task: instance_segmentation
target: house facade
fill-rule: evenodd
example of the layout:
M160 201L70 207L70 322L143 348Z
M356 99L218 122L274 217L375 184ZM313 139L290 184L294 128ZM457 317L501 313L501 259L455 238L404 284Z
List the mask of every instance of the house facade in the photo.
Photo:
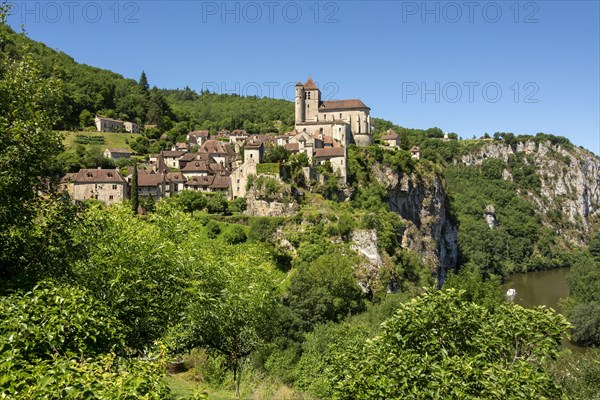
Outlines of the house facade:
M124 158L125 159L130 159L133 152L129 150L125 149L115 148L107 148L103 154L105 158L114 159Z
M119 202L127 198L128 194L128 183L121 175L117 169L81 169L75 176L72 183L73 191L72 196L74 200L81 201L91 199L95 199L103 202L107 204L111 204Z
M100 116L95 116L95 124L97 131L102 132L120 132L139 133L140 129L138 125L132 122L126 122L121 120Z

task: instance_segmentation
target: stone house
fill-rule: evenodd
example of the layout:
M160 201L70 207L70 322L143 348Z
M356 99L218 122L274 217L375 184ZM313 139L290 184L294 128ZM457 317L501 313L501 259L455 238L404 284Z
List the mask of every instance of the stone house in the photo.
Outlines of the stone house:
M248 162L244 162L241 166L234 170L230 176L231 187L230 196L230 200L245 197L247 192L247 184L249 175L257 176L257 171L256 167L257 163L253 160L249 160Z
M212 169L208 165L208 161L198 160L193 160L193 161L186 163L185 167L179 171L184 175L186 179L189 179L196 176L204 176L211 175Z
M121 201L128 197L128 183L121 175L117 169L81 169L75 176L73 180L73 199L79 201L91 199L96 199L107 204L112 204Z
M124 122L124 127L126 132L131 133L139 133L140 131L140 126L132 122Z
M264 146L262 142L249 142L244 145L244 164L252 160L258 163L264 162Z
M141 197L148 197L152 196L155 201L161 198L166 197L167 193L167 185L166 178L165 174L159 173L149 172L142 170L138 170L138 195Z
M206 176L195 176L187 180L186 185L185 184L187 190L192 190L204 192L221 192L228 193L230 184L230 180L229 176L208 175Z
M211 157L218 163L227 169L231 168L231 163L235 160L237 155L233 148L217 140L209 139L201 146L198 152L201 153L207 154Z
M166 174L166 180L168 184L167 187L167 192L169 197L174 195L184 190L185 190L186 179L184 175L178 172L174 173L170 172Z
M139 126L132 122L125 122L121 120L100 116L95 116L95 124L97 131L102 132L120 132L139 133L140 131Z
M102 132L124 132L125 128L124 121L119 120L100 116L95 116L95 124L97 131Z
M124 158L125 159L130 159L133 152L127 149L115 148L107 148L104 152L103 154L105 158L114 159Z
M380 139L382 143L390 147L396 148L400 146L400 140L399 136L396 132L391 129L388 129L386 133L382 135Z
M346 147L327 147L323 148L315 149L314 160L315 165L324 165L328 160L334 172L338 172L340 175L340 181L345 184L347 180L347 176Z
M410 151L411 152L411 156L413 159L420 160L421 158L421 152L420 147L416 146L413 146Z
M187 141L188 141L190 145L196 145L201 146L208 139L210 135L208 130L196 130L198 131L193 131L188 133L187 136Z
M183 142L178 142L173 145L171 149L173 151L189 151L190 146L187 143Z
M179 168L179 162L180 158L184 156L186 153L186 151L182 151L178 150L179 151L161 151L160 155L163 157L165 165L169 168L175 168L175 169Z

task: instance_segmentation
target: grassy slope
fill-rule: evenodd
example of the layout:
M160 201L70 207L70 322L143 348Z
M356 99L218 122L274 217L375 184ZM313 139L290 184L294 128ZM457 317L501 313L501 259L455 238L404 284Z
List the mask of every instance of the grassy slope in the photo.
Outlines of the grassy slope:
M131 150L131 147L126 142L127 140L130 144L135 138L140 136L140 134L99 132L64 132L64 136L63 143L65 147L65 150L73 150L77 144L74 141L77 134L92 136L102 136L105 140L105 144L100 147L105 148L123 148ZM82 145L86 147L89 145Z

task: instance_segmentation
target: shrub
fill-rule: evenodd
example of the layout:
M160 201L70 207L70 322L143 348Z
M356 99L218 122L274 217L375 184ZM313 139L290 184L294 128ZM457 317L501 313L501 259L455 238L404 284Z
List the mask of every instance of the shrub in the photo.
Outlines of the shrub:
M207 236L211 239L213 239L217 237L221 232L221 228L219 224L215 221L214 220L210 220L206 223L205 228L206 226Z
M222 236L225 241L229 244L236 244L245 242L247 238L245 231L241 226L237 225L229 225L224 231Z

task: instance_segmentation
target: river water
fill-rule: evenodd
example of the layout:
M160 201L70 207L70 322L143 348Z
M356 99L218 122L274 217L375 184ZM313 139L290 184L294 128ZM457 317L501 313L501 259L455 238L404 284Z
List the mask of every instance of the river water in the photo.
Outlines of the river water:
M543 305L553 309L558 313L562 312L559 306L559 300L569 295L566 279L570 268L561 268L547 271L533 272L512 275L502 286L504 294L510 288L516 289L516 294L511 301L524 307L530 308ZM563 346L574 351L583 351L583 348L579 347L564 339L562 342Z

